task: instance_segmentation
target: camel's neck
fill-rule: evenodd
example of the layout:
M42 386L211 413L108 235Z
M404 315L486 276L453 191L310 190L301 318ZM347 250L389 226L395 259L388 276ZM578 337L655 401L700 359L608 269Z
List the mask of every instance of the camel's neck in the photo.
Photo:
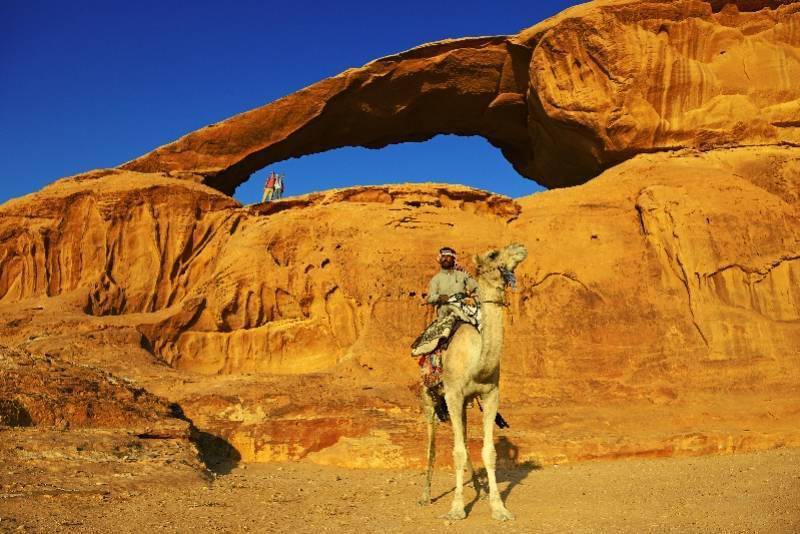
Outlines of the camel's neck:
M504 301L504 291L502 287L498 288L478 279L479 291L479 297L482 302L482 323L481 334L482 338L481 355L482 368L487 372L499 369L503 342L503 322L504 306L500 304Z

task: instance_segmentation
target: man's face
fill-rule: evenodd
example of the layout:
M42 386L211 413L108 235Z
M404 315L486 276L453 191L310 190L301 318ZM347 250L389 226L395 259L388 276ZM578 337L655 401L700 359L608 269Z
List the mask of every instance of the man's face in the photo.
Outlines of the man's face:
M440 264L443 269L452 269L454 265L455 261L454 257L450 255L442 255L439 260Z

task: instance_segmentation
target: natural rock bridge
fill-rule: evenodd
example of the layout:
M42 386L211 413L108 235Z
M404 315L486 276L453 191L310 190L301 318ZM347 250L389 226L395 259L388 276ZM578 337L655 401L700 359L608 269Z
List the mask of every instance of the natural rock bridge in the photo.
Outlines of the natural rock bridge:
M482 37L439 41L380 59L319 82L269 104L199 130L122 166L126 170L162 172L199 181L230 194L257 169L275 162L345 146L381 147L403 141L424 141L438 134L480 135L499 148L519 173L550 188L580 184L637 153L688 148L800 143L800 4L791 2L706 2L691 0L673 2L616 0L583 4L511 36Z

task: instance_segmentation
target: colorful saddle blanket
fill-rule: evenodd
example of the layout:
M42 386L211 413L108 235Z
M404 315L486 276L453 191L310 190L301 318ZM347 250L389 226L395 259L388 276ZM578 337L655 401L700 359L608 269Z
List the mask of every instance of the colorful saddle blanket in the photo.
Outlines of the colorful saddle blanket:
M430 353L438 349L445 348L461 323L473 324L480 332L480 308L476 306L468 306L460 302L446 304L437 317L412 344L412 356L418 356Z

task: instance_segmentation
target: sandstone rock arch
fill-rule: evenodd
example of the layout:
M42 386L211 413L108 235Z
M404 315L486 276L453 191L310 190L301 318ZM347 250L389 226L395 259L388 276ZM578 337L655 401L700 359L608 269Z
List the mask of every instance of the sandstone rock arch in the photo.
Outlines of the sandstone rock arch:
M706 2L695 0L657 1L605 0L578 6L512 36L492 36L447 40L428 44L345 71L271 103L191 133L122 166L126 170L168 173L172 176L200 181L229 195L255 171L274 162L345 146L377 148L403 141L424 141L438 134L480 135L499 148L519 173L550 188L581 184L609 167L638 153L677 149L774 144L800 144L800 53L800 4L792 2Z
M523 94L527 87L526 71L529 51L523 47L515 47L503 36L459 40L435 43L375 61L359 69L351 69L267 105L198 131L125 165L127 169L199 174L204 182L229 194L253 172L273 162L347 146L375 148L406 141L425 141L439 134L480 135L502 149L511 162L525 159L515 152L526 150L526 144L518 142L525 137L526 114ZM508 92L498 98L498 87Z

